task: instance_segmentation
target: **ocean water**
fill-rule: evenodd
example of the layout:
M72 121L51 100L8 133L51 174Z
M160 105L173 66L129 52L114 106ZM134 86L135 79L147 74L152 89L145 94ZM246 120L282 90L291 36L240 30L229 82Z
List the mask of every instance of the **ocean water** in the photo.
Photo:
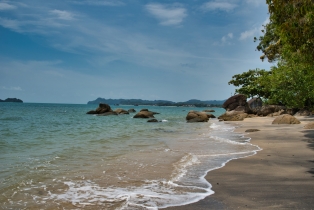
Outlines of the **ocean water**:
M208 123L186 123L185 118L189 110L202 110L205 108L142 106L112 106L112 109L121 108L127 110L134 107L138 111L144 108L160 113L156 118L163 122L157 123L147 123L147 119L139 119L131 118L136 114L113 116L98 116L84 114L88 111L96 109L96 105L49 104L24 103L0 103L0 209L159 209L171 206L179 206L198 201L214 193L211 189L212 185L203 178L209 171L222 167L230 160L255 154L260 148L249 143L249 138L234 132L235 128L216 119L210 119ZM220 108L213 108L217 117L225 111Z

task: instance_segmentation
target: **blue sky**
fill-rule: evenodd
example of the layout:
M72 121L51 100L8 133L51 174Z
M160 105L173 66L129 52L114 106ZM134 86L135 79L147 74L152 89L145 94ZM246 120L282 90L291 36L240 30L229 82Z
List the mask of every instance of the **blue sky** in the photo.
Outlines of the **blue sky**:
M262 25L268 21L267 6L264 0L184 0L180 1L164 0L149 1L139 0L53 0L20 0L16 1L0 0L0 99L16 97L28 102L85 103L98 97L119 99L140 98L150 100L160 100L185 101L190 99L211 100L222 100L234 93L234 86L227 85L232 76L250 69L260 68L269 69L270 64L259 60L261 53L255 50L257 44L253 42L254 36L259 36Z

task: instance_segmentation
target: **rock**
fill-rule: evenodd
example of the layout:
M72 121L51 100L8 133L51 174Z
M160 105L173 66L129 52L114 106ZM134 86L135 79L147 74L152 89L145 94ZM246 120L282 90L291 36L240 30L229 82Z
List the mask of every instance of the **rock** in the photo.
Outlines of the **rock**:
M215 110L203 110L203 112L215 112Z
M273 124L300 124L300 121L296 118L288 114L285 114L281 115L276 118L275 119L272 123Z
M108 112L113 112L113 111L109 105L107 104L100 103L98 108L94 111L94 110L88 112L85 114L102 114Z
M272 113L267 115L267 117L274 117L279 116L283 114L287 114L288 113L284 110L280 110L280 111Z
M312 115L311 111L310 111L306 109L302 109L298 111L295 115L296 116L308 116Z
M259 116L266 116L270 114L272 114L276 112L278 112L282 110L286 110L286 107L278 105L265 105L267 106L262 106L261 108L256 110L256 114Z
M128 110L129 113L133 113L137 111L136 110L132 108Z
M229 112L227 112L217 118L220 120L223 121L242 121L249 116L247 113L230 112Z
M288 108L290 109L286 109L286 114L294 115L300 110L297 108Z
M261 130L258 129L249 129L245 130L245 132L256 132Z
M314 122L313 122L306 124L304 127L304 129L314 129Z
M107 112L112 112L112 110L110 106L111 105L100 103L98 108L96 110L97 113L100 114Z
M119 108L114 111L114 112L118 114L129 114L129 112L123 109Z
M231 111L235 109L239 106L244 106L244 108L247 104L247 97L245 95L241 94L236 94L238 95L235 95L226 100L222 106L224 108L228 111Z
M264 106L263 105L263 103L261 99L259 98L253 98L251 99L247 102L250 108L253 109L260 107Z
M97 116L104 116L115 115L119 115L115 112L111 111L110 112L106 112L101 114L97 114Z
M208 114L206 113L208 118L217 118L212 114Z
M94 110L90 110L92 111L89 111L85 114L99 114Z
M156 119L151 119L146 122L160 122Z
M207 113L203 112L193 111L193 110L189 112L186 117L187 122L191 123L192 122L208 122L209 119Z
M132 118L154 118L154 116L155 112L152 112L147 109L143 109Z

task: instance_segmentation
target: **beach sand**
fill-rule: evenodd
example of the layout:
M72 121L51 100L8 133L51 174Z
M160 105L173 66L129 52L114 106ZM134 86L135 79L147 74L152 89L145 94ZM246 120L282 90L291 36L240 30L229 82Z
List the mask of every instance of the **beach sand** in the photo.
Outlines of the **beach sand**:
M235 160L228 162L225 167L212 171L207 174L206 178L213 186L214 194L196 203L184 206L167 208L169 210L192 210L215 209L314 209L314 130L307 130L302 127L311 121L314 121L314 117L298 117L302 124L294 125L272 125L273 117L259 117L257 118L248 118L240 122L233 122L237 127L236 132L245 133L252 138L251 143L257 145L263 149L253 156ZM260 131L249 133L244 132L248 129L259 129Z

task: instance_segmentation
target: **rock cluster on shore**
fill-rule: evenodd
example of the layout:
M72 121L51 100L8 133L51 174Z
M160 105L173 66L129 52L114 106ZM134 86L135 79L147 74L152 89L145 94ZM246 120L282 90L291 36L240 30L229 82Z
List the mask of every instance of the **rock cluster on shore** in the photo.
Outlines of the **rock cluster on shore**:
M233 96L226 100L222 107L226 109L226 112L217 118L222 121L241 121L247 118L257 117L261 116L278 117L278 119L275 119L273 124L297 124L298 120L294 117L292 115L304 116L308 116L312 114L310 111L306 110L288 109L284 106L278 105L263 105L261 99L257 98L252 99L247 102L247 98L244 94L239 94Z

